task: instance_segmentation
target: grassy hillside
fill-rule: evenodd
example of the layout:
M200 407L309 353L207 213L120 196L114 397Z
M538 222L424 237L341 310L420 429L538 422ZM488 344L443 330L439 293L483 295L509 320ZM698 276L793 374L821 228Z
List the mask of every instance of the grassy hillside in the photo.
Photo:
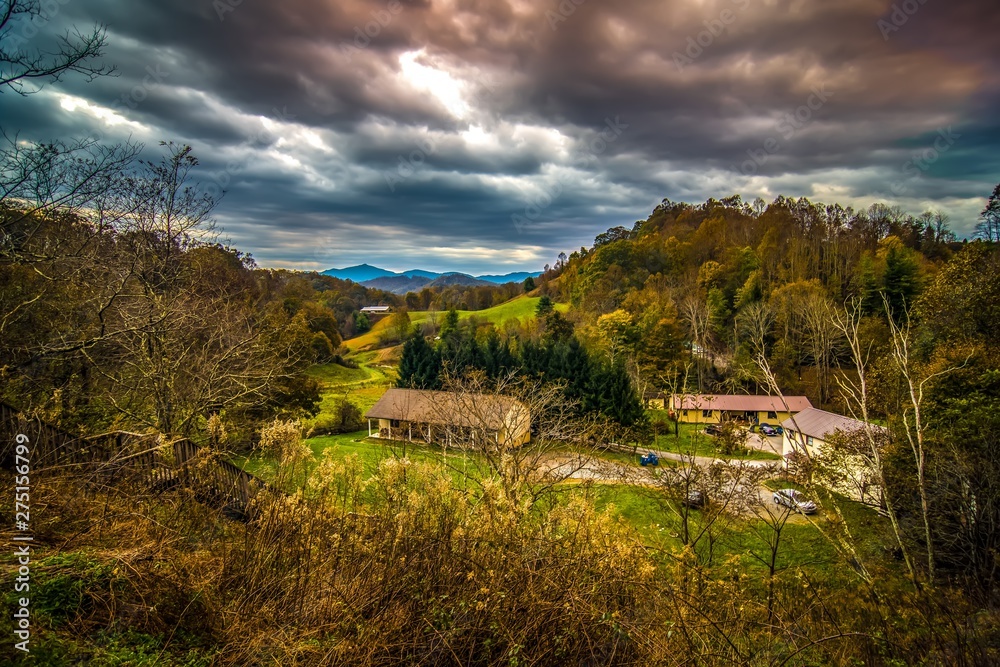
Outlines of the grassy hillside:
M457 311L461 320L472 316L485 320L497 325L512 319L524 320L534 318L539 297L532 297L524 295L488 309L477 311L469 311L463 310ZM379 333L385 330L389 325L390 318L386 317L377 322L371 330L360 336L345 341L345 345L353 352L366 349L378 343ZM415 324L421 324L432 317L437 317L439 321L443 318L445 313L441 311L410 311L411 321ZM556 304L556 309L562 313L568 310L569 304Z

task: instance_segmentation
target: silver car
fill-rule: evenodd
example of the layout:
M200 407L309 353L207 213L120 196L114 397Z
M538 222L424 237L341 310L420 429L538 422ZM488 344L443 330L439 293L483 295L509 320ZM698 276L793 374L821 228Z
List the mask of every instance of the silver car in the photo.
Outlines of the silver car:
M810 514L815 512L817 508L816 504L812 501L805 498L799 491L790 488L786 488L775 491L773 495L773 500L777 505L786 507L804 514Z

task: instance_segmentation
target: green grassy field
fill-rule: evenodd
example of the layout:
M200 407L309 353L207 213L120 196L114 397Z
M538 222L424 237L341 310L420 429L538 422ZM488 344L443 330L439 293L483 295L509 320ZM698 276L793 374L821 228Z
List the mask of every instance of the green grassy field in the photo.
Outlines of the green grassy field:
M362 414L372 407L388 387L395 383L395 369L367 365L364 360L359 359L360 367L354 370L334 363L310 368L308 374L322 384L321 395L320 412L310 423L321 421L324 416L331 413L336 403L345 398L359 407Z
M537 304L540 298L523 295L504 303L487 309L476 311L458 310L460 320L474 316L498 326L504 322L512 319L525 320L534 317ZM388 329L390 317L384 317L369 331L362 335L343 342L354 353L368 348L379 343L379 334ZM418 325L423 323L432 317L436 317L439 323L447 313L443 311L409 311L412 324ZM566 312L569 308L569 304L555 304L556 310Z
M671 554L682 548L680 507L659 489L650 486L570 481L557 486L564 501L576 494L583 494L592 500L599 511L610 512L634 530L638 539L648 548ZM420 443L385 442L367 438L367 430L352 433L317 437L305 441L312 451L314 460L306 467L311 468L328 456L336 461L355 454L362 462L366 477L374 474L383 459L405 457L414 462L431 462L447 466L457 485L476 487L474 481L486 473L485 464L475 452L444 452L439 448ZM820 529L829 528L829 520L819 513L810 519L817 525L801 520L790 521L783 529L779 569L804 567L826 569L838 561L836 550ZM770 530L766 523L752 518L730 518L714 541L699 544L698 553L706 559L710 548L714 563L736 558L750 572L764 572L764 566L753 554L766 555L767 546L764 540ZM851 527L871 536L885 531L884 520L868 508L841 498L839 502L845 519ZM274 481L277 473L275 461L259 455L234 459L236 463L267 480ZM872 559L883 559L885 554L876 546L861 544L860 555ZM637 464L633 456L623 453L610 453L599 457L622 463ZM691 510L691 525L698 525L702 519L701 511ZM773 488L788 486L788 482L774 480L766 486ZM343 377L358 380L360 373L344 373Z
M681 540L681 515L679 506L655 488L613 484L577 485L571 492L588 494L599 511L611 512L633 529L646 547L653 550L663 550L663 554L674 554L683 547ZM766 541L773 529L760 519L745 518L728 518L716 526L716 536L710 545L706 539L696 547L700 556L707 559L711 548L711 559L718 564L734 558L749 573L765 573L767 568L754 554L766 558L768 549ZM806 568L814 570L828 570L840 561L835 547L822 531L831 529L830 520L821 515L811 517L812 523L794 518L782 527L777 566L779 570ZM844 517L854 534L874 535L885 530L885 521L869 508L841 498L840 503ZM879 540L873 538L858 543L859 555L867 560L885 562ZM702 511L690 510L689 525L697 528L703 519Z
M446 453L439 447L418 443L383 441L368 437L367 430L349 433L308 438L304 442L311 450L314 458L298 472L308 472L326 458L338 461L355 454L362 464L366 475L371 476L376 472L381 461L392 458L405 458L415 462L440 464L447 467L457 484L462 484L467 475L480 476L484 473L484 462L474 453L465 453L453 450ZM271 457L256 453L249 456L232 458L233 462L265 480L274 483L278 475L277 462ZM301 474L296 477L301 480Z
M780 460L780 456L775 453L750 449L745 454L735 455L723 455L717 450L715 438L704 433L705 424L688 424L680 423L678 427L678 432L676 436L672 429L667 433L657 433L655 440L655 445L651 448L682 454L709 457L718 457L748 460ZM652 418L659 417L660 410L648 410Z

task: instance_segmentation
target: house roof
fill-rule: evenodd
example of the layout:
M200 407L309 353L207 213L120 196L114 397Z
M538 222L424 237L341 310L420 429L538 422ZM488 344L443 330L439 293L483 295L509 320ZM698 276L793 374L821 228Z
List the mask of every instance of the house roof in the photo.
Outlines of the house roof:
M368 306L361 308L361 312L386 312L390 310L390 306Z
M783 429L799 431L808 436L823 439L836 431L848 432L855 431L864 427L863 421L814 408L809 408L800 412L792 418L787 419L782 422ZM877 425L878 430L884 428Z
M365 415L365 418L396 420L432 424L465 426L498 430L504 425L506 417L518 406L527 414L527 407L512 397L481 394L464 394L453 392L390 388ZM528 428L527 418L523 427Z
M798 412L812 407L808 398L804 396L784 396L784 404L781 397L765 395L719 395L704 394L696 395L673 396L672 403L675 409L715 410L730 411L751 411Z

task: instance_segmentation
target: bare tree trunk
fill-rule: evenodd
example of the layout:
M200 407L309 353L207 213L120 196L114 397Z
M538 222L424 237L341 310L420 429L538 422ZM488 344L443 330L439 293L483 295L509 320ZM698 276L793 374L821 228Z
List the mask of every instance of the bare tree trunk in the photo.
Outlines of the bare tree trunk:
M896 541L912 580L917 583L916 573L911 557L904 540L896 511L890 496L886 491L885 471L881 453L881 443L870 420L868 408L868 381L867 372L870 349L864 349L860 337L859 327L863 314L860 299L853 299L844 315L835 314L834 319L835 326L842 332L849 347L858 375L857 384L848 378L838 376L838 383L845 396L853 405L848 406L863 423L865 436L870 450L871 461L881 489L882 497Z
M912 424L907 415L908 409L903 410L903 421L905 433L913 455L916 467L918 491L921 501L921 510L927 554L927 578L930 585L934 585L935 571L935 562L930 519L930 508L926 480L926 452L925 433L928 426L922 415L922 408L927 384L937 378L965 365L952 366L918 379L911 355L910 347L911 341L909 312L904 307L904 325L899 325L891 317L887 318L890 327L893 359L906 384L912 417ZM883 293L883 302L888 313L889 307L887 297Z

